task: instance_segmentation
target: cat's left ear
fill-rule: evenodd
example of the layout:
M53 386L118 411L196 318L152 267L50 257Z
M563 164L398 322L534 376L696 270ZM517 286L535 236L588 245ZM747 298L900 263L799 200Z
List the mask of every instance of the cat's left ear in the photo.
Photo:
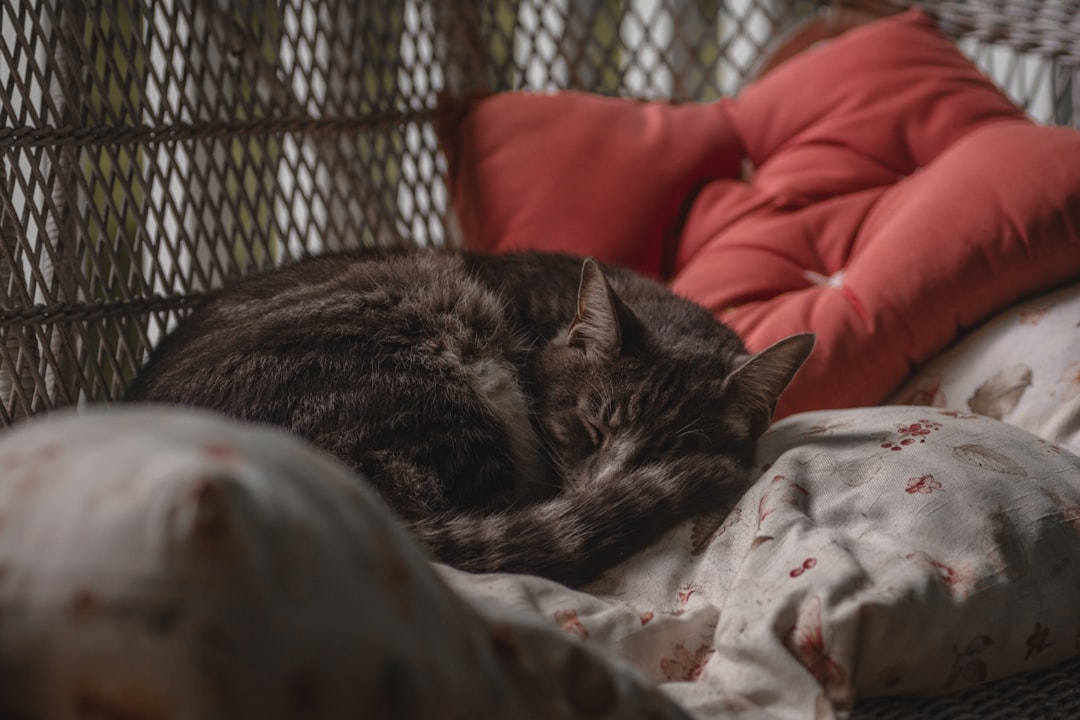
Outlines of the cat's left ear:
M744 409L750 421L750 434L756 438L768 427L779 398L810 354L815 344L815 334L803 333L783 339L747 359L726 378L724 385L730 406Z
M577 310L568 332L568 344L605 359L613 359L620 354L629 338L633 336L640 324L637 318L613 290L600 265L590 257L583 261L577 301Z

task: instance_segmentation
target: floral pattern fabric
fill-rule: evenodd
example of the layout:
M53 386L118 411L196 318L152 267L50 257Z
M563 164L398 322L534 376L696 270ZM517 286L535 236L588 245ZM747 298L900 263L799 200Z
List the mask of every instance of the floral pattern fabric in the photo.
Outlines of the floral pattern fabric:
M1065 448L998 421L971 413L928 407L887 407L794 415L773 426L759 447L760 478L728 516L705 516L674 530L660 543L608 573L581 594L546 581L508 576L472 576L445 569L455 588L479 605L535 614L633 665L699 718L830 718L852 706L856 698L903 693L942 693L1069 659L1080 647L1080 490L1080 459Z
M685 719L687 715L634 672L616 666L554 626L497 614L484 619L447 588L381 503L343 466L279 430L237 424L203 412L126 408L41 419L0 434L0 717L83 718L260 718L578 718L607 717Z
M914 374L889 401L898 404L929 405L985 415L1006 421L1080 453L1080 284L1074 284L1040 296L1008 309L975 330Z
M468 574L439 566L437 575L386 510L345 468L283 433L182 410L121 409L46 418L0 434L0 714L65 718L94 714L115 717L516 717L737 718L831 719L860 698L881 694L946 692L1071 658L1080 647L1080 459L1069 450L1004 423L972 413L929 407L886 407L795 415L770 428L759 449L760 476L730 514L698 517L579 592L536 577Z

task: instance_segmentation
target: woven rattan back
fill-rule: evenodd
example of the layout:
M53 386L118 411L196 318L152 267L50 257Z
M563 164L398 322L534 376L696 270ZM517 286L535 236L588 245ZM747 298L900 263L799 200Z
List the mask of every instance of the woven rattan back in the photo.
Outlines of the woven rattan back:
M708 100L739 89L775 38L818 9L814 3L785 0L461 0L96 0L0 0L0 426L56 406L118 398L151 347L190 305L229 280L306 254L359 245L455 243L433 122L437 93L566 88L637 97ZM1016 99L1044 121L1076 124L1080 25L1077 2L931 2L946 29L971 38L965 45Z

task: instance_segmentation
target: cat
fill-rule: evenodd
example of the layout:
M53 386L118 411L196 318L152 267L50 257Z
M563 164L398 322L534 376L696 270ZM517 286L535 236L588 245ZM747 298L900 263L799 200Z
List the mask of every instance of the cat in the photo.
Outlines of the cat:
M162 341L133 383L125 399L202 406L242 419L283 426L332 454L362 474L436 559L466 571L506 571L540 575L574 587L584 585L689 517L727 511L749 486L756 441L769 425L777 399L812 350L813 335L795 335L751 356L735 333L701 307L628 270L566 255L535 252L494 256L458 251L352 251L311 258L236 282L198 308Z

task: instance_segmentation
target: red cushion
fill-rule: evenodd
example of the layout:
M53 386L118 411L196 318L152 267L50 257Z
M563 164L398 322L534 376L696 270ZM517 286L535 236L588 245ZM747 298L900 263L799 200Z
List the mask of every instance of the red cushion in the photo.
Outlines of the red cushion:
M680 107L599 99L577 94L546 96L508 94L479 101L457 126L444 126L453 202L469 245L494 251L527 247L568 250L623 264L668 280L675 291L707 306L757 350L790 333L811 330L819 334L815 353L783 398L778 413L880 403L911 369L943 348L962 329L1019 297L1080 276L1080 132L1035 126L971 65L922 13L913 11L858 28L773 70L733 101ZM745 156L756 169L749 183L737 179L736 171ZM662 132L647 132L649 116Z
M556 95L509 93L459 104L441 98L439 133L448 162L448 181L459 226L470 248L488 251L543 248L599 257L655 276L663 270L665 239L697 187L710 178L737 176L744 155L720 104L675 106L567 92Z

